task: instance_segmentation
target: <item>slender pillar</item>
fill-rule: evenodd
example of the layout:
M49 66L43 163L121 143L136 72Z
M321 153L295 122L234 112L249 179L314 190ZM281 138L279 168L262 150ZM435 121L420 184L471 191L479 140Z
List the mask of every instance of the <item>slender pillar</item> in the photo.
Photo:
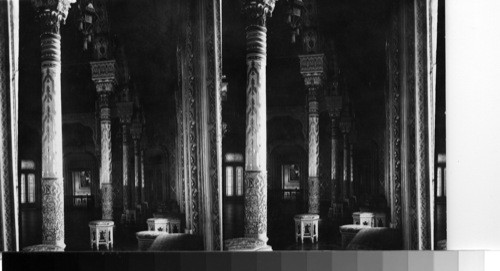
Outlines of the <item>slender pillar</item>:
M17 119L18 113L18 64L19 30L19 1L0 1L0 203L0 251L19 251L19 245L18 202L17 196L18 170L18 137Z
M134 139L134 172L133 199L133 203L135 207L139 204L140 200L139 186L140 178L140 160L138 143L138 139Z
M245 196L244 204L245 208L245 217L244 221L245 237L257 238L267 242L267 150L267 117L266 92L267 36L266 21L267 17L271 15L275 5L275 0L245 0L243 4L243 9L247 18L246 36L247 42L247 54L246 58L247 70L247 75L246 98L247 103L246 112L246 144L245 151L246 155L245 164L245 180L244 184Z
M140 167L141 169L140 162L140 158L139 141L141 137L142 129L142 125L138 119L134 119L133 124L132 122L131 132L134 143L134 183L132 186L132 209L136 211L137 205L141 203L140 194Z
M145 148L141 147L140 154L140 167L141 185L141 202L144 203L146 202L145 191L145 185L144 166L144 149Z
M340 129L343 135L343 167L342 190L342 197L344 202L349 202L349 158L348 135L351 130L351 125L352 118L351 120L350 108L349 103L343 106L344 109L341 116Z
M331 123L331 183L332 181L331 190L331 201L329 213L329 216L335 220L341 217L342 213L341 186L339 171L340 162L339 164L340 147L341 148L339 140L339 118L342 107L342 96L339 95L338 90L338 84L334 80L333 87L334 94L325 97Z
M309 196L309 204L308 213L315 214L319 214L319 180L318 176L319 168L319 110L317 96L317 90L322 86L325 59L323 54L309 54L307 55L299 55L300 61L301 72L304 78L304 82L307 89L308 95L309 142L308 147L308 174Z
M115 75L116 65L114 60L108 61L91 62L92 72L92 78L95 83L97 92L99 96L100 119L101 137L101 158L100 179L100 183L102 202L102 220L113 220L113 201L112 178L112 153L111 149L112 145L111 138L111 115L109 103L110 96L113 91L115 82Z
M338 161L339 149L338 130L336 118L332 116L331 119L331 176L332 182L331 201L331 205L334 211L335 209L335 205L338 201L339 196L339 189L340 187L338 169Z
M129 183L128 178L129 174L128 170L129 166L129 160L128 155L129 151L128 138L128 129L127 124L123 123L122 126L122 150L123 154L122 158L123 178L123 190L122 194L123 198L123 214L125 215L125 219L126 219L127 211L129 208L129 202L130 194Z
M122 221L130 221L130 216L128 212L130 208L130 199L129 172L129 143L128 139L129 135L129 127L133 110L133 103L129 101L128 96L128 88L124 88L124 101L117 103L117 113L120 119L122 126L122 156L123 186L123 190L122 194L123 198L123 208Z
M41 25L41 62L42 84L42 202L42 243L48 245L54 245L64 248L64 204L63 171L62 130L61 85L61 48L60 23L66 19L70 7L70 3L75 2L70 0L48 1L34 0L32 2L38 11L38 15Z
M319 117L318 102L316 96L316 86L314 85L308 87L309 113L308 111L309 125L309 147L308 158L309 156L308 170L309 178L308 176L309 192L309 207L308 212L316 214L319 213L319 180L318 176L319 166Z
M350 159L349 166L349 174L350 196L353 197L355 196L354 189L354 177L353 158L353 144L352 141L349 145L349 161Z
M343 178L342 193L344 202L349 200L349 182L348 184L349 178L348 169L349 163L348 158L349 152L347 138L347 133L344 133L343 136Z

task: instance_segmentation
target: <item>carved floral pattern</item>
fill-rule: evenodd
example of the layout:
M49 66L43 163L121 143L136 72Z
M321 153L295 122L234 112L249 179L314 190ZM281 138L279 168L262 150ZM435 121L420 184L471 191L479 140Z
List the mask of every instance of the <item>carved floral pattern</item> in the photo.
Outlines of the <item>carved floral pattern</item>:
M267 171L246 171L245 174L244 187L245 201L244 199L245 215L244 219L245 231L245 237L259 238L265 237L267 242Z
M58 178L50 178L42 177L42 244L55 245L63 248L65 247L64 240L64 199L63 182L62 177Z

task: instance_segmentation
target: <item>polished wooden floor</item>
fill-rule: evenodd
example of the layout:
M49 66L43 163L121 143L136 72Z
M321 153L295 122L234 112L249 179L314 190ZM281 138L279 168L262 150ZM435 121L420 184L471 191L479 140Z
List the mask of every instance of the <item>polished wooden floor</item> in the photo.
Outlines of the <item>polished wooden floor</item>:
M327 203L321 204L326 207L321 209L321 220L319 226L319 243L313 244L307 239L303 245L294 241L294 224L293 215L301 213L305 213L300 202L279 200L281 201L270 201L268 205L268 244L275 250L340 250L340 237L338 231L338 225L327 219ZM90 251L88 221L99 219L100 211L82 208L84 209L70 209L65 212L65 235L66 251ZM42 225L40 209L26 209L21 211L20 232L21 230L20 242L21 248L36 244L40 244L42 239L41 232ZM244 215L243 201L225 201L223 211L223 234L225 239L240 237L244 235L243 219ZM150 216L139 219L144 222L133 226L116 223L114 251L137 251L138 249L135 233L146 229L146 219ZM435 223L437 228L435 237L436 241L446 239L446 221L439 217L444 217L445 205L437 205L438 218ZM120 212L115 211L115 221L120 221Z

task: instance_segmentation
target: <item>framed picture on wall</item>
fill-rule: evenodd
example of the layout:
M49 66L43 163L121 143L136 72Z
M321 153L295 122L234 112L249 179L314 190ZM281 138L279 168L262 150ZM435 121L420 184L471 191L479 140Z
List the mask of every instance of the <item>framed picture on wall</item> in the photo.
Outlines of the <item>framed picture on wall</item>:
M290 167L290 176L289 181L292 182L299 182L300 180L300 171L299 166L295 164L291 164Z
M80 181L80 188L89 188L90 186L91 179L90 174L91 176L90 171L83 171L81 172Z

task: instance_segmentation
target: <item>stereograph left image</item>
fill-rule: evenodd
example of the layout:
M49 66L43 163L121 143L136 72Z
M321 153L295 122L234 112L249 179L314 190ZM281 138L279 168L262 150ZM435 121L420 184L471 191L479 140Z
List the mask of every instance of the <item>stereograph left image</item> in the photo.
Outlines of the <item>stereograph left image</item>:
M2 251L46 252L123 251L230 251L334 250L446 250L446 174L444 0L236 0L171 0L167 1L83 0L0 0L0 203Z

